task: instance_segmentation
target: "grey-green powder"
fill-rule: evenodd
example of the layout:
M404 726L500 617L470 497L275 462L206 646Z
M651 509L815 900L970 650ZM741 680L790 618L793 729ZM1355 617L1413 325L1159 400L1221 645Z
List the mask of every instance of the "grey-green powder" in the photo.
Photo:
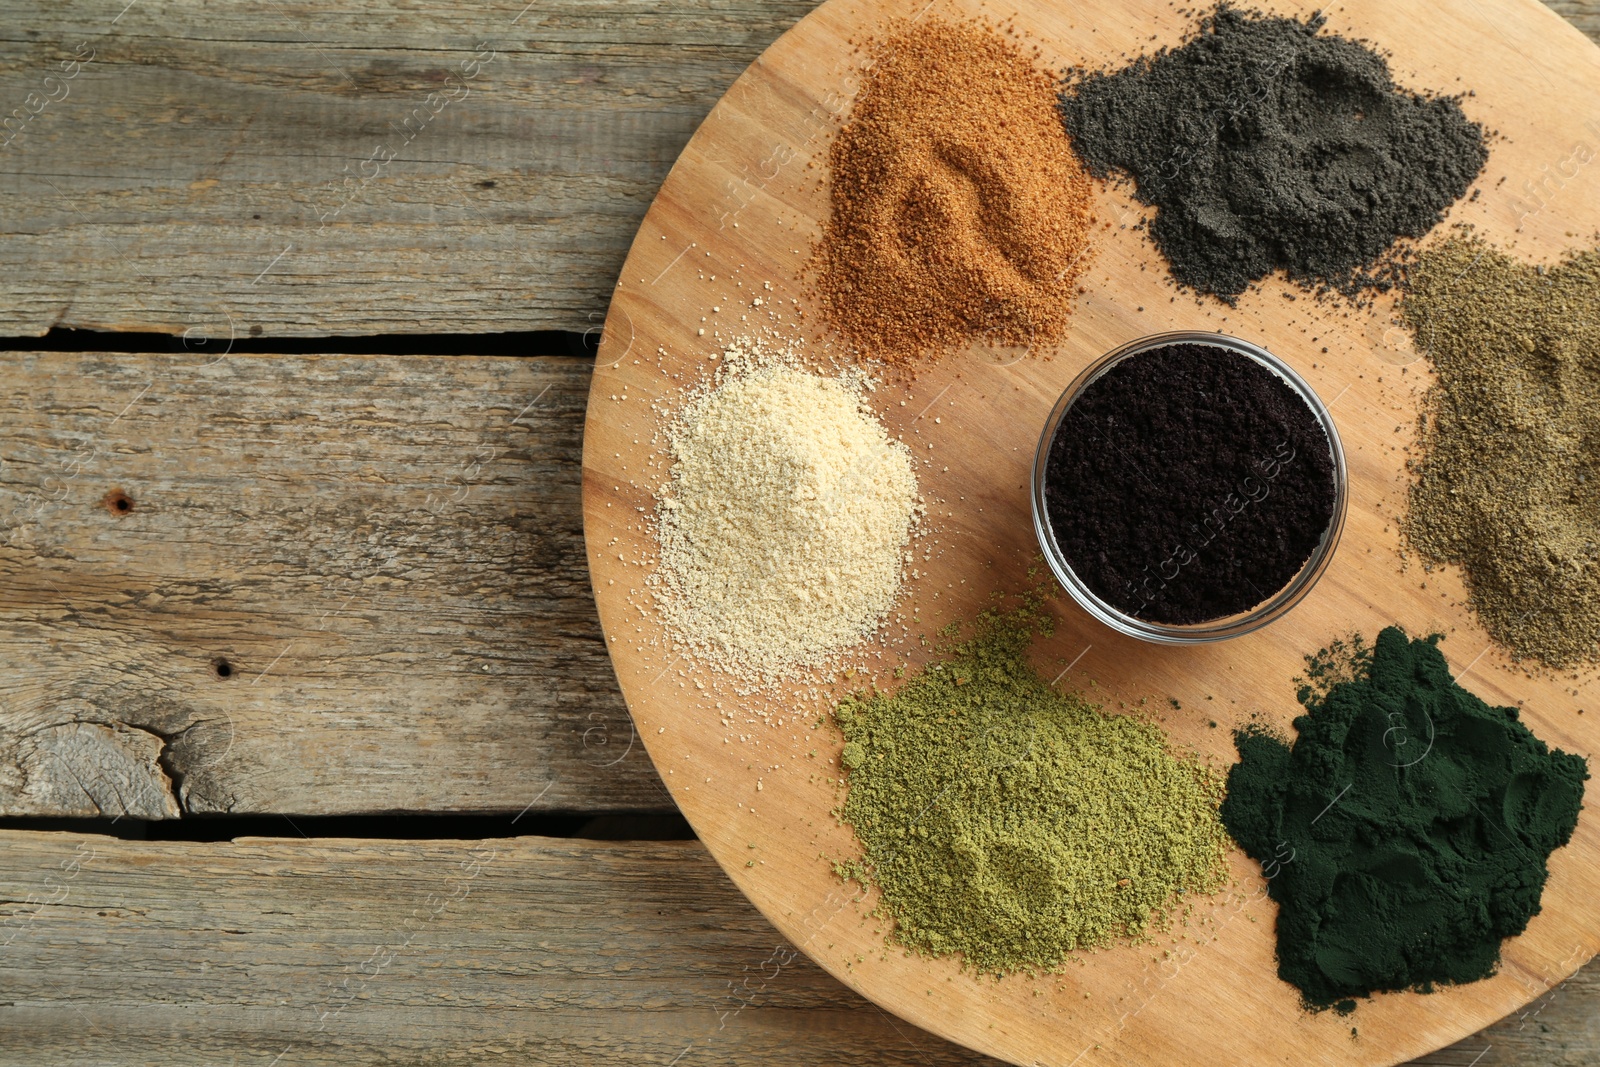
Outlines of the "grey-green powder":
M1404 531L1426 560L1461 565L1473 607L1489 633L1519 658L1532 657L1559 668L1600 660L1600 290L1600 249L1584 251L1551 265L1523 264L1463 232L1421 255L1401 310L1438 377L1430 394Z

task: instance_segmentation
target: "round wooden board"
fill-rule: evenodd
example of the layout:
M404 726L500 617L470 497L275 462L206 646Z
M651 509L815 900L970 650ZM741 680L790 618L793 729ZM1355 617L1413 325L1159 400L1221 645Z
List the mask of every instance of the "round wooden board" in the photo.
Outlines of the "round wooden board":
M848 42L870 39L893 17L1011 17L1051 66L1108 65L1182 38L1192 23L1159 0L1105 0L1093 7L1027 0L1002 9L967 0L829 0L775 43L731 88L687 146L645 218L613 298L594 377L585 435L584 504L587 546L598 606L618 677L642 739L681 809L733 880L788 939L847 984L916 1025L995 1056L1026 1064L1395 1064L1460 1039L1537 997L1600 950L1600 824L1586 816L1571 845L1555 854L1542 912L1505 950L1496 978L1427 995L1386 995L1361 1004L1354 1017L1304 1014L1274 969L1272 908L1257 865L1234 853L1236 890L1198 901L1186 941L1104 949L1057 978L988 980L889 948L865 901L834 878L826 860L856 854L851 834L834 820L837 737L799 690L740 698L722 677L674 650L658 625L645 584L655 556L651 513L668 468L656 432L690 385L704 380L721 339L768 329L811 338L794 314L806 304L799 273L826 212L825 159L830 136L850 104L864 59ZM1121 189L1101 190L1099 249L1067 341L1051 352L953 352L910 382L891 382L874 395L889 428L913 446L934 530L900 608L922 633L975 613L992 591L1025 589L1036 557L1025 489L1038 429L1058 393L1087 362L1132 337L1172 329L1219 329L1262 343L1296 367L1330 405L1347 446L1353 502L1337 558L1307 601L1267 631L1208 648L1157 648L1117 636L1057 597L1058 633L1038 650L1040 666L1072 665L1061 681L1130 703L1149 697L1173 738L1229 764L1231 728L1256 712L1286 724L1296 712L1292 682L1305 654L1354 629L1370 636L1387 623L1448 635L1442 648L1467 685L1492 703L1526 705L1524 720L1549 743L1589 757L1600 734L1597 676L1530 678L1510 665L1465 608L1459 576L1402 566L1394 518L1403 509L1405 451L1428 370L1383 308L1348 314L1273 280L1231 309L1172 290L1164 262L1133 227L1142 214ZM1600 49L1534 0L1352 0L1330 14L1329 29L1384 48L1403 86L1473 94L1462 107L1497 133L1478 197L1451 213L1527 259L1550 259L1600 233ZM727 963L738 995L782 996L781 957ZM869 662L874 670L925 660L914 640ZM736 1017L737 1000L708 1006L707 1040ZM1273 10L1305 15L1311 4L1274 5Z

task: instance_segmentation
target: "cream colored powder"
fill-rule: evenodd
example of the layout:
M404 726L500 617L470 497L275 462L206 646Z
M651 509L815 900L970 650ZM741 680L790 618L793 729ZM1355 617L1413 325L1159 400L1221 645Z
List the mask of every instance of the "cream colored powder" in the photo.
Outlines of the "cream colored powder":
M674 466L658 507L661 567L654 589L662 614L677 637L719 665L751 678L771 679L805 673L873 634L896 601L909 542L921 511L908 447L890 438L850 381L821 377L779 362L751 360L735 347L719 384L691 401L666 434Z

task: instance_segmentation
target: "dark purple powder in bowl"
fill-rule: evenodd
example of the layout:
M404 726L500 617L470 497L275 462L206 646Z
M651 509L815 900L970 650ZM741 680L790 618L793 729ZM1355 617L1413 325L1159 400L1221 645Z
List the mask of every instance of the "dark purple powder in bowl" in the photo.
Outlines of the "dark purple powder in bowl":
M1295 578L1330 527L1337 495L1330 443L1314 412L1288 382L1255 360L1213 344L1177 343L1125 358L1092 382L1064 414L1048 452L1044 483L1046 513L1055 542L1075 574L1100 598L1128 615L1159 624L1193 624L1239 614L1267 600Z

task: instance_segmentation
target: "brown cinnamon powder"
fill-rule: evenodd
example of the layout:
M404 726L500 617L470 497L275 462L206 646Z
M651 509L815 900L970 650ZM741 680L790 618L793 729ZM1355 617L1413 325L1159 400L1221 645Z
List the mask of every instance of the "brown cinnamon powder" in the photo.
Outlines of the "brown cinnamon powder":
M1056 115L1056 82L1016 45L984 25L927 19L869 45L871 60L849 118L831 145L831 214L814 259L816 296L829 322L864 354L902 365L980 339L999 345L1050 346L1064 335L1078 281L1088 264L1092 188Z

